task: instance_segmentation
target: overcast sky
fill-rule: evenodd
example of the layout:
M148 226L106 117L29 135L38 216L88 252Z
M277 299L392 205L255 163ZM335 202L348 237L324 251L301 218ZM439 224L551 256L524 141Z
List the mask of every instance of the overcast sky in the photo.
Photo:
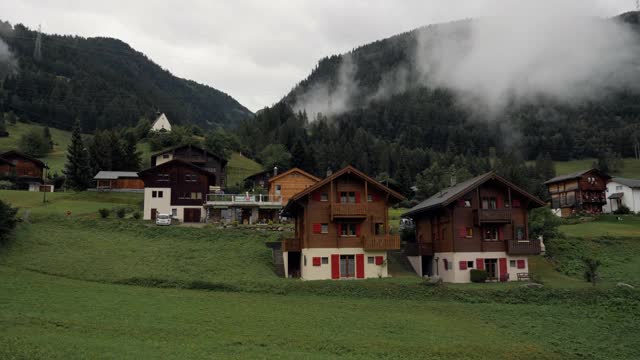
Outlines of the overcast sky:
M157 1L26 0L12 1L0 1L0 18L34 28L41 24L44 32L87 36L107 36L121 39L176 75L210 85L229 94L253 111L269 106L280 99L298 82L307 76L320 58L328 55L346 52L358 46L424 25L472 17L499 15L507 0L406 0L313 0L266 1L248 0L209 1L205 0ZM606 18L635 8L634 0L565 0L572 6L579 6L585 13ZM559 0L549 0L549 12L553 10Z

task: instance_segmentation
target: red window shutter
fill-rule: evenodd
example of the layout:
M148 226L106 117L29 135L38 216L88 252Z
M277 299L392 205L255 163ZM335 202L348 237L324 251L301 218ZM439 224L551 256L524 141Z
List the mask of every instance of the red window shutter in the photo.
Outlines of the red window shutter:
M360 203L361 201L360 192L355 192L355 201L356 203Z
M339 223L338 222L337 227L338 236L341 236L342 234L342 225L343 224Z
M384 261L384 257L382 256L376 256L375 259L375 264L378 265L382 265Z
M465 261L459 261L459 269L462 270L466 270L467 268L467 262Z
M356 224L356 235L358 238L361 234L361 224Z
M319 223L314 223L313 226L313 233L319 234L320 232L321 234L321 224Z
M484 259L482 258L477 258L476 261L476 269L479 270L484 270Z
M459 207L463 207L465 206L465 202L464 199L460 198L462 199L458 199L457 203Z
M340 277L340 256L337 254L332 254L331 257L331 274L332 279L339 279Z
M499 261L499 277L501 281L506 281L508 280L507 275L508 274L507 267L507 259L505 258L500 258Z
M379 201L380 199L379 195L377 194L373 194L372 197L373 201Z
M520 201L519 199L513 199L512 202L512 207L517 208L521 206Z
M363 278L365 277L364 268L364 254L356 254L356 277L359 278Z
M459 230L459 237L466 237L466 228L464 227L460 227Z
M498 195L496 199L496 206L497 208L501 208L505 207L503 205L503 199L502 195Z
M498 240L504 240L504 227L500 226L502 227L499 227L498 232Z
M525 267L525 260L517 260L517 268L520 269L524 269Z
M315 201L319 201L321 200L321 196L320 192L316 191L312 193L312 199Z
M312 261L313 266L321 266L321 258L319 257L314 257L313 256Z

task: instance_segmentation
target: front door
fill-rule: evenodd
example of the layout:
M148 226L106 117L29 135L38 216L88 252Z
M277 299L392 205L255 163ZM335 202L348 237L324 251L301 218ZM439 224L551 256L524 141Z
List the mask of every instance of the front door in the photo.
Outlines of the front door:
M353 255L341 255L340 258L340 277L345 278L351 278L355 277L355 256Z
M151 218L152 220L156 220L157 214L157 209L151 209Z
M487 273L490 280L496 280L497 278L497 259L486 259L484 260L485 264L485 269Z

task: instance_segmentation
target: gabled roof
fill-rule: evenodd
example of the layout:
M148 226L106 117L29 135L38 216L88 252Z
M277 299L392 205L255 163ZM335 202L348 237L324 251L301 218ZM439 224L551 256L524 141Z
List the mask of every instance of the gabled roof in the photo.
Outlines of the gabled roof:
M283 173L270 178L269 179L268 181L271 182L286 176L295 172L296 172L308 178L317 182L321 181L322 180L308 173L301 169L297 168L293 168Z
M143 170L137 173L140 178L143 174L151 172L154 170L173 165L185 165L191 168L197 172L210 176L216 176L216 174L208 171L203 168L189 162L179 159L173 159L163 163Z
M158 125L162 126L162 129L169 131L171 130L171 125L168 119L164 113L161 113L153 123L151 127L152 130L154 130L158 131L154 128ZM168 127L167 129L164 129L164 124L162 123L166 123Z
M420 203L401 216L407 216L414 215L421 212L440 207L448 206L469 191L486 182L489 180L496 180L502 183L541 206L546 205L543 201L512 183L498 175L493 171L491 171L457 184L454 186L446 188Z
M1 157L0 158L0 164L6 164L10 166L14 166L15 168L15 165L10 161Z
M152 159L158 156L168 152L174 151L178 149L189 147L190 148L194 148L202 151L213 157L218 158L225 165L228 161L220 156L209 151L201 147L195 145L189 144L181 144L183 145L179 145L167 148L155 153L151 154Z
M100 171L94 176L94 180L111 180L121 178L138 178L138 173L136 172L120 171Z
M291 197L288 204L285 206L285 210L289 205L338 178L347 174L358 176L383 191L401 201L405 199L405 197L380 183L362 172L349 165L346 167L334 173L328 177L307 188Z
M4 158L13 155L27 159L39 165L44 168L49 168L44 162L38 159L24 153L20 152L16 150L11 150L4 153L0 154L0 158Z
M627 186L631 188L640 188L640 179L632 179L617 177L615 177L610 180L614 182Z
M608 178L612 178L607 174L597 169L593 168L590 169L584 170L568 174L562 175L557 176L544 182L544 184L549 184L561 181L574 179L579 178L588 173L594 171L600 173L602 177Z

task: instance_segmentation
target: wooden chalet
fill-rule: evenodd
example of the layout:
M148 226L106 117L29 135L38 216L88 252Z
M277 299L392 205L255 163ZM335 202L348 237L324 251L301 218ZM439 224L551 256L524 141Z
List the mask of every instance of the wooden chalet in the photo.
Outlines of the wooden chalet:
M278 174L268 179L269 189L269 195L274 196L281 196L283 205L287 203L291 197L320 181L320 179L298 168L293 168L281 174Z
M597 169L589 169L565 175L558 176L549 180L544 183L546 185L551 197L551 209L557 215L563 217L569 217L581 213L598 214L602 213L604 207L607 203L607 195L606 197L607 184L610 180L611 176Z
M15 150L12 150L7 152L0 154L0 159L4 160L0 164L0 173L6 174L4 176L13 180L19 188L26 189L28 188L31 191L40 191L41 186L44 182L45 170L49 168L44 162L31 156Z
M268 189L269 179L275 174L277 174L277 168L274 168L274 170L264 170L253 174L245 178L245 188L250 186L254 189Z
M0 157L0 177L3 178L7 178L13 176L15 173L15 166L11 161L4 159Z
M282 265L279 271L289 277L300 277L307 280L357 278L375 278L388 276L387 261L387 250L396 250L400 248L400 236L389 233L388 206L404 199L402 195L386 187L372 178L352 167L349 166L293 195L283 210L285 216L295 218L295 237L281 241Z
M151 155L151 167L156 166L175 159L179 159L202 168L214 176L214 180L210 185L219 189L224 188L226 179L226 172L227 160L202 148L192 145L182 145L163 150Z
M143 218L147 220L154 219L158 213L168 214L175 218L184 222L200 222L205 220L206 216L205 204L210 187L217 182L217 176L204 168L180 159L173 159L137 173L144 183L144 211Z
M118 171L99 171L94 177L94 181L96 181L96 191L103 191L126 192L143 192L144 186L143 180L139 178L138 174L136 172Z
M402 216L412 218L416 225L416 243L406 245L405 252L415 271L422 276L438 276L446 282L470 282L470 269L486 270L490 279L505 281L518 279L528 273L527 255L539 254L541 250L540 240L528 238L528 209L546 205L541 200L494 173L489 172L440 191L408 211Z

